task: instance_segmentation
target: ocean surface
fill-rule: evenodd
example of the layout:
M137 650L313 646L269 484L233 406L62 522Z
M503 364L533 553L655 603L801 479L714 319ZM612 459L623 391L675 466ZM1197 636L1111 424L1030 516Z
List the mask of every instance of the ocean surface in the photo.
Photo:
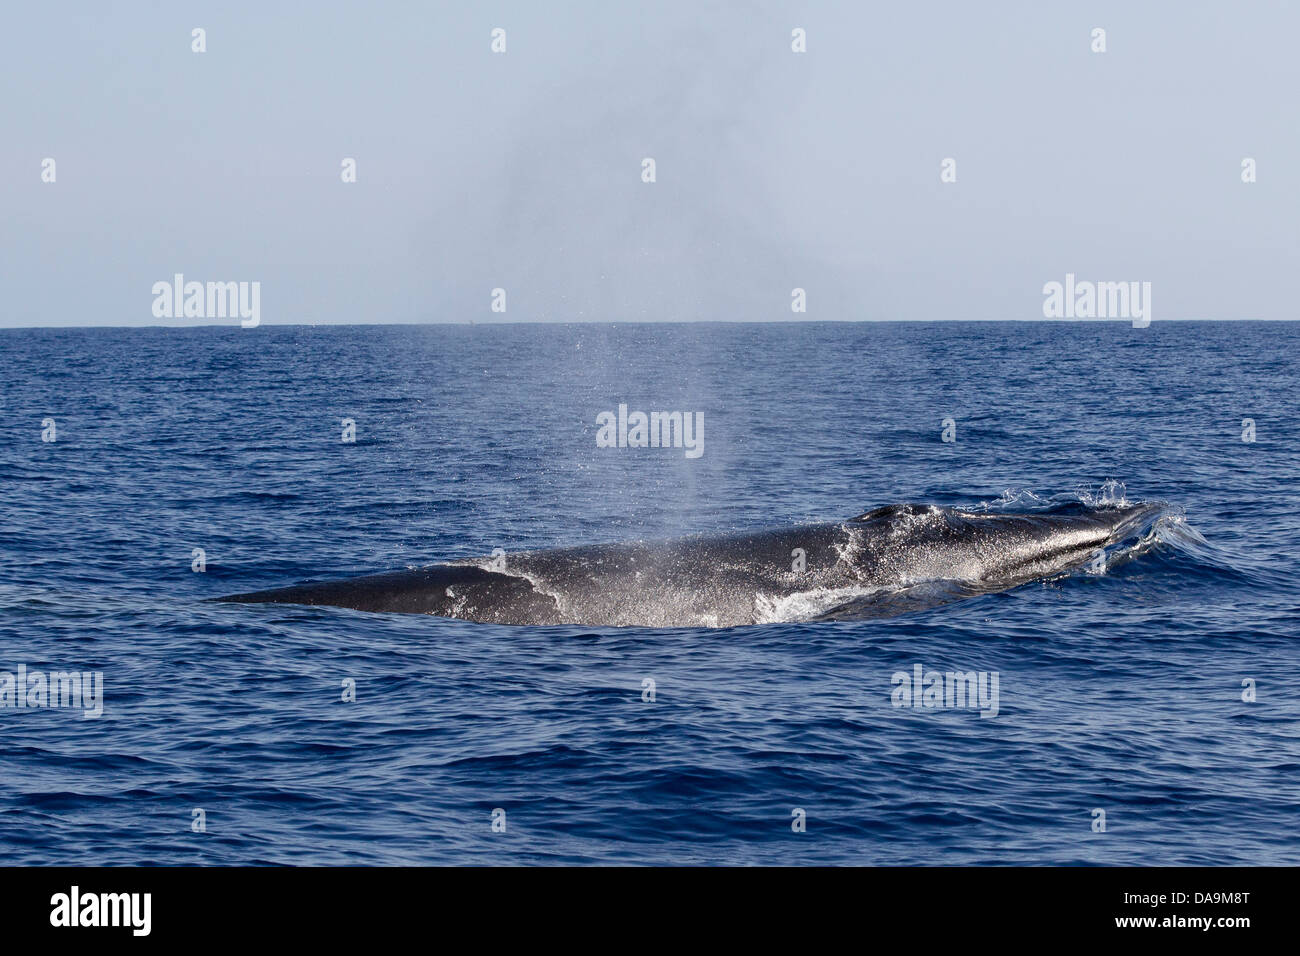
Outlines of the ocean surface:
M0 707L0 856L6 864L1300 864L1300 323L977 323L915 324L496 325L0 330L0 672L102 672L102 715L86 718L81 707ZM1006 511L1122 501L1169 503L1140 546L1057 578L886 618L711 628L520 627L326 608L205 603L218 595L515 550L841 520L885 504L917 502ZM618 408L702 412L704 452L692 460L680 449L596 448L597 415ZM923 670L997 673L999 709L895 707L895 674Z

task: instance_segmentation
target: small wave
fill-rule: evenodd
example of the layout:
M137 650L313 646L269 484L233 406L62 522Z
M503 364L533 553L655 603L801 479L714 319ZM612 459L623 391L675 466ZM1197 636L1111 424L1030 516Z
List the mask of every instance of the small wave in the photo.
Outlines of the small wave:
M1114 479L1107 479L1094 493L1090 484L1081 486L1075 490L1074 494L1081 503L1090 507L1122 507L1132 503L1128 500L1124 483Z
M1101 577L1119 571L1129 573L1139 568L1147 572L1168 573L1186 582L1198 579L1214 580L1220 584L1230 580L1243 584L1251 583L1256 577L1244 569L1244 563L1229 551L1209 541L1190 523L1181 509L1171 509L1146 527L1138 529L1126 539L1106 550L1103 561L1091 563L1075 573Z
M1080 504L1089 508L1110 508L1127 506L1135 503L1128 498L1125 484L1117 479L1108 479L1095 489L1090 483L1079 484L1073 491L1045 497L1027 489L1015 488L1005 489L999 497L970 506L967 510L983 512L1009 513L1042 511L1070 504Z

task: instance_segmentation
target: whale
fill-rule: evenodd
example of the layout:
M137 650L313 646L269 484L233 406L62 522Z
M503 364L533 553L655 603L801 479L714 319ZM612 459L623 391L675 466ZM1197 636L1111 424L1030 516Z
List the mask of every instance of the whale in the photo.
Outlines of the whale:
M728 627L784 621L827 621L888 616L1064 576L1146 529L1167 507L1160 503L1093 505L1071 502L1035 511L1010 513L927 504L895 504L871 510L848 520L733 533L503 553L345 579L311 582L211 599L222 602L288 604L345 608L359 611L434 615L481 623L631 627Z

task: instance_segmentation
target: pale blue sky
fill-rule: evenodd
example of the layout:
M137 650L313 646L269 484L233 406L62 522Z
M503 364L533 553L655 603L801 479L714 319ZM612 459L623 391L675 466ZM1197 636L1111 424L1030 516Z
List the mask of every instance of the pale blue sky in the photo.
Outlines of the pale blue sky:
M207 320L156 320L151 285L178 272L198 281L261 281L262 323L492 321L791 320L790 289L807 288L809 319L1040 319L1043 284L1073 272L1081 279L1151 281L1154 318L1298 318L1294 286L1300 254L1299 8L1283 2L1003 3L532 3L86 3L10 5L0 32L0 325L195 325ZM507 314L489 312L492 288L507 289ZM357 159L359 182L340 182L342 158ZM807 29L808 53L790 52L792 28ZM1258 160L1258 183L1241 183L1242 158ZM489 51L492 28L507 30L508 53ZM207 29L207 53L191 53L191 28ZM957 159L957 183L939 182L943 158ZM1106 28L1108 52L1090 52L1092 28ZM42 158L57 160L57 183L40 182ZM641 160L656 159L658 182L641 183Z

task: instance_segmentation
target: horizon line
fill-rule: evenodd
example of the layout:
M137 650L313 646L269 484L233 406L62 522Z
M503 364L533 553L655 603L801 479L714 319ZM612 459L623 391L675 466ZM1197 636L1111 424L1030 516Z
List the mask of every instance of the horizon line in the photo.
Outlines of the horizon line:
M989 324L1131 324L1132 319L1062 318L1011 319L969 318L957 319L690 319L640 319L636 320L602 319L530 320L522 321L485 320L452 321L294 322L290 323L264 322L250 329L244 329L235 322L209 322L189 324L39 325L0 325L0 331L34 330L145 329L177 330L216 329L236 329L249 332L262 327L285 328L435 326L556 326L585 325L745 325L904 324L976 323ZM1240 318L1228 319L1200 317L1152 320L1150 324L1204 322L1223 323L1298 322L1300 318Z

